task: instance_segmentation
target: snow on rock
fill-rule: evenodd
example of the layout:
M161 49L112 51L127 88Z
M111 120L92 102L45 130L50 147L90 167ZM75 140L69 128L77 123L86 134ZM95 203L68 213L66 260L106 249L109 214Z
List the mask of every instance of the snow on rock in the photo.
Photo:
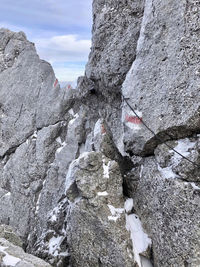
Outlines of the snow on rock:
M36 204L35 214L38 214L40 202L42 191L43 190L41 190L38 197ZM46 182L46 178L43 182L42 187L43 189L44 187Z
M7 193L2 197L10 197L11 196L11 192L9 192Z
M72 108L67 112L71 115L74 116L74 112Z
M173 172L173 169L172 169L174 166L178 165L180 162L184 158L181 156L182 154L184 157L189 157L190 154L190 150L193 149L196 143L196 142L191 142L188 138L185 138L185 139L181 139L177 141L178 144L174 147L174 150L169 150L169 153L173 153L173 156L171 157L171 162L170 165L164 168L161 167L158 163L158 169L164 179L174 179L174 178L178 178L179 176L176 173ZM178 153L177 153L174 151L175 149ZM180 153L181 155L177 154Z
M60 137L59 137L55 140L61 145L56 151L57 154L61 152L64 147L66 146L66 142L64 142L66 141L62 142Z
M36 130L32 136L33 140L35 138L36 140L37 136L37 132Z
M193 189L198 190L200 190L200 187L196 186L196 185L193 181L191 184L193 188Z
M186 157L188 157L190 153L189 150L193 148L194 148L196 142L191 142L187 137L186 139L182 139L178 140L178 144L177 145L174 149L181 154ZM180 155L174 152L173 160L176 162L178 161L178 162L183 158Z
M112 215L113 216L108 216L108 220L111 221L115 221L115 222L119 219L121 215L124 211L124 208L116 208L113 206L108 204L107 206L108 206Z
M64 236L60 236L56 237L52 237L49 241L49 254L53 255L54 256L58 256L59 252L58 252L60 248L60 244L61 244L64 238Z
M103 136L105 135L106 131L104 127L103 120L101 119L99 119L95 124L93 132L93 143L96 151L100 151L101 149L102 142L103 140Z
M100 196L108 196L108 194L105 190L104 192L98 192L97 195Z
M126 213L131 212L131 211L133 207L133 199L130 198L126 200L125 203L125 207L124 205Z
M74 169L78 162L78 160L73 160L75 161L72 161L68 169L67 176L66 174L65 187L65 192L68 190L73 183L74 181L73 173Z
M12 267L16 266L17 263L21 261L22 260L18 258L10 255L5 251L8 247L6 247L0 246L0 252L6 255L4 256L3 257L3 264L5 264L7 266L14 266Z
M105 159L103 159L103 172L104 170L103 174L105 178L109 179L109 174L110 160L107 165Z
M163 178L167 179L171 179L171 178L173 179L179 177L173 172L172 167L173 166L169 166L165 168L161 168L159 164L158 165L158 169L161 174Z
M95 138L97 136L102 133L101 132L102 119L99 119L96 123L94 129L94 133L93 134Z
M147 267L152 266L150 262L147 258L142 259L140 255L140 253L142 253L146 251L151 244L151 240L143 230L141 222L139 218L136 214L126 214L126 229L131 232L130 233L133 247L134 258L137 263L138 263L139 267ZM125 202L125 204L124 208L126 212L130 212L132 210L133 206L133 200L128 198Z
M185 185L191 185L194 190L200 190L200 187L198 186L193 182L184 182Z
M79 118L79 114L77 114L79 113L75 114L73 119L69 121L69 124L67 125L71 126L76 120L77 119Z

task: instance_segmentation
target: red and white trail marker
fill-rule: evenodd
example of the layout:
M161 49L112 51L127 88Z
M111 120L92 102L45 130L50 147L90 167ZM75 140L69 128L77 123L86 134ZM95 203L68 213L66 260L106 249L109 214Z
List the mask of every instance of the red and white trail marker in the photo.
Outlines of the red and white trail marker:
M67 86L67 89L72 89L72 87L69 83Z
M104 124L101 124L101 134L106 134L106 130Z
M137 131L141 129L142 123L142 112L138 111L137 112L138 116L136 116L133 112L127 113L125 113L124 120L125 124L131 129L135 131Z
M58 84L58 79L56 79L54 83L54 87L55 89Z
M125 117L125 121L133 124L141 124L142 122L142 118L140 118L136 116L134 116L126 115Z

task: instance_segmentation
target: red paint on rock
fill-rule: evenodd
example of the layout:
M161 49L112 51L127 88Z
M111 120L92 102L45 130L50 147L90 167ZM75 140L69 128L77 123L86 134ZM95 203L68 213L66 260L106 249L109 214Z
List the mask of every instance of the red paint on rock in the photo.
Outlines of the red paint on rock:
M139 124L142 123L142 118L138 118L137 116L132 116L126 115L125 119L127 123L128 122L135 124Z
M56 87L58 83L58 79L56 79L54 83L54 87Z
M101 127L101 133L104 134L106 133L106 130L104 124L102 124Z

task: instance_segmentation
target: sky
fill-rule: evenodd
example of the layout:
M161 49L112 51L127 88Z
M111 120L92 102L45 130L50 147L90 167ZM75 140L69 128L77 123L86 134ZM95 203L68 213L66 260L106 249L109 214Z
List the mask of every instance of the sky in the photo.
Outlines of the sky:
M0 22L0 26L15 31L24 31L29 40L35 43L37 51L41 59L46 60L52 64L57 78L62 85L69 81L75 81L77 77L83 75L91 45L92 12L92 0L10 0L1 0L0 8L1 12Z

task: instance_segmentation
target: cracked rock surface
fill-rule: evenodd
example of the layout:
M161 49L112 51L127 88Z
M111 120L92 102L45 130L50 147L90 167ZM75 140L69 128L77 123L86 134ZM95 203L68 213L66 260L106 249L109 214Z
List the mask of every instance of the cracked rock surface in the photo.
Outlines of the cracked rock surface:
M199 2L194 0L180 1L168 0L164 1L154 0L133 1L125 0L116 1L93 0L93 37L91 50L85 76L79 78L77 88L73 90L60 88L52 68L49 63L39 59L33 44L28 41L24 33L15 33L5 29L0 29L0 225L0 260L4 259L10 247L14 250L14 245L21 246L28 252L37 256L57 267L76 267L80 266L97 267L153 267L200 267L200 171L199 68Z
M200 80L199 71L199 33L200 35L199 27L200 23L199 19L200 3L192 0L186 1L175 1L169 0L165 1L153 0L147 0L145 6L144 13L140 35L137 45L137 51L136 58L124 82L122 92L136 112L153 131L164 140L176 139L187 136L200 131L200 122L199 117L200 113L200 103L199 84ZM130 150L134 149L135 153L151 154L156 146L161 141L155 140L153 134L141 123L134 128L125 118L126 124L124 139L126 146L126 150ZM135 116L125 102L123 110L124 118L126 115Z

